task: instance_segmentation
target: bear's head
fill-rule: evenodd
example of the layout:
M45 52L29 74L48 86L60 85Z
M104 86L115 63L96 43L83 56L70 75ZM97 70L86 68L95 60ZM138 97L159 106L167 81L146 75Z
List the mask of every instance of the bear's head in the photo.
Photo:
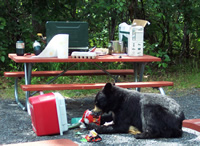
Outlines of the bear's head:
M110 111L114 111L119 105L120 103L121 105L120 95L117 93L121 92L118 90L119 88L115 86L110 83L106 83L106 84L102 90L98 92L95 98L95 107L92 111L94 114L107 113Z

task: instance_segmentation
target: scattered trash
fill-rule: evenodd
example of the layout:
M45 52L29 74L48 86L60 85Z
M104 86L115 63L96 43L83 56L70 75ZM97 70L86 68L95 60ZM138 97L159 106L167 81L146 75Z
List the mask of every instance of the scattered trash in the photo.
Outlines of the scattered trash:
M98 125L100 125L101 116L94 115L91 111L87 109L84 113L82 117L78 118L72 118L71 121L71 125L68 127L69 129L76 128L80 126L80 128L86 128L85 124L94 123ZM97 142L102 140L102 139L95 130L91 130L87 136L86 134L85 138L83 138L79 141L84 142ZM77 136L83 135L84 134L79 131L78 131L74 134Z
M72 124L67 127L70 129L72 129L80 127L81 124L79 123L75 123L77 124Z
M94 46L94 47L89 49L89 52L94 52L96 50L96 46Z
M88 141L84 138L83 138L79 141L83 142L87 142Z
M109 54L109 49L107 48L96 48L94 52L96 52L97 56L103 56Z
M101 116L97 116L92 114L92 111L91 111L87 109L84 113L81 120L80 121L81 123L80 128L86 128L85 125L85 124L94 123L97 125L100 125Z
M71 124L75 124L80 123L80 119L81 121L82 117L75 117L77 118L72 118L71 120Z
M91 130L88 135L86 135L85 139L89 142L98 142L102 140L102 139L95 130Z
M81 135L84 134L79 131L74 134L76 135Z

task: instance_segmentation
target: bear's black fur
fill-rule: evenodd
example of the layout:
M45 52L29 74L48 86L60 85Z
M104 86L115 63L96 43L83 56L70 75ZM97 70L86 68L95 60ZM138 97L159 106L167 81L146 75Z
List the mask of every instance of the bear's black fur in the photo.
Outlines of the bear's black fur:
M136 91L125 89L115 86L108 82L103 89L96 95L95 100L95 106L99 108L103 113L107 113L112 112L112 117L108 115L104 116L102 115L101 125L99 126L93 123L86 125L88 130L95 129L97 133L128 133L131 125L138 129L141 133L135 135L135 138L139 138L143 139L150 138L173 138L182 136L182 122L185 118L184 114L179 105L175 100L167 96L159 94L149 93L141 93ZM113 120L113 124L108 126L104 126L103 124Z

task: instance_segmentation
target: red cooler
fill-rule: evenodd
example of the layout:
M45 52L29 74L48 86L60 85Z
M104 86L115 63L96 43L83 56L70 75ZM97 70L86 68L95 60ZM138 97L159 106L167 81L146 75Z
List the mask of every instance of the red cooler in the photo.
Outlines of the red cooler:
M63 132L68 130L67 116L66 111L65 100L63 96L59 93L47 93L49 94L45 94L32 97L29 98L29 104L31 116L32 123L32 127L37 136L48 135L56 134L60 133L60 135L63 135Z

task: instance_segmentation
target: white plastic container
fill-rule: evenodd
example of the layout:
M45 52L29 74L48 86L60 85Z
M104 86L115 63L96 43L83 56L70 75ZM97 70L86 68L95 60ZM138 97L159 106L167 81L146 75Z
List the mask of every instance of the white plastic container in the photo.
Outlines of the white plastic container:
M144 38L144 27L147 25L145 24L150 24L147 20L134 19L132 23L132 25L129 25L124 22L119 25L119 41L123 41L124 42L124 46L128 55L131 56L143 56Z
M72 55L71 53L72 58L76 58L85 59L95 59L97 55L96 52L80 52L74 51L73 53L72 51Z
M130 34L131 34L129 38L130 39L133 39L131 41L143 42L144 40L144 27L140 26L138 26L132 25L130 28ZM132 38L131 37L132 35Z
M128 23L122 22L124 23L119 24L119 41L128 41L128 38L130 34L130 29L131 25L126 24Z
M131 56L143 56L143 48L144 44L143 46L144 38L144 28L145 27L141 26L132 25L130 28L130 34L128 38L128 55Z
M133 42L131 43L133 44L129 44L129 49L128 47L129 51L128 49L128 55L131 56L143 56L143 46L144 48L143 42L139 42L135 41Z

